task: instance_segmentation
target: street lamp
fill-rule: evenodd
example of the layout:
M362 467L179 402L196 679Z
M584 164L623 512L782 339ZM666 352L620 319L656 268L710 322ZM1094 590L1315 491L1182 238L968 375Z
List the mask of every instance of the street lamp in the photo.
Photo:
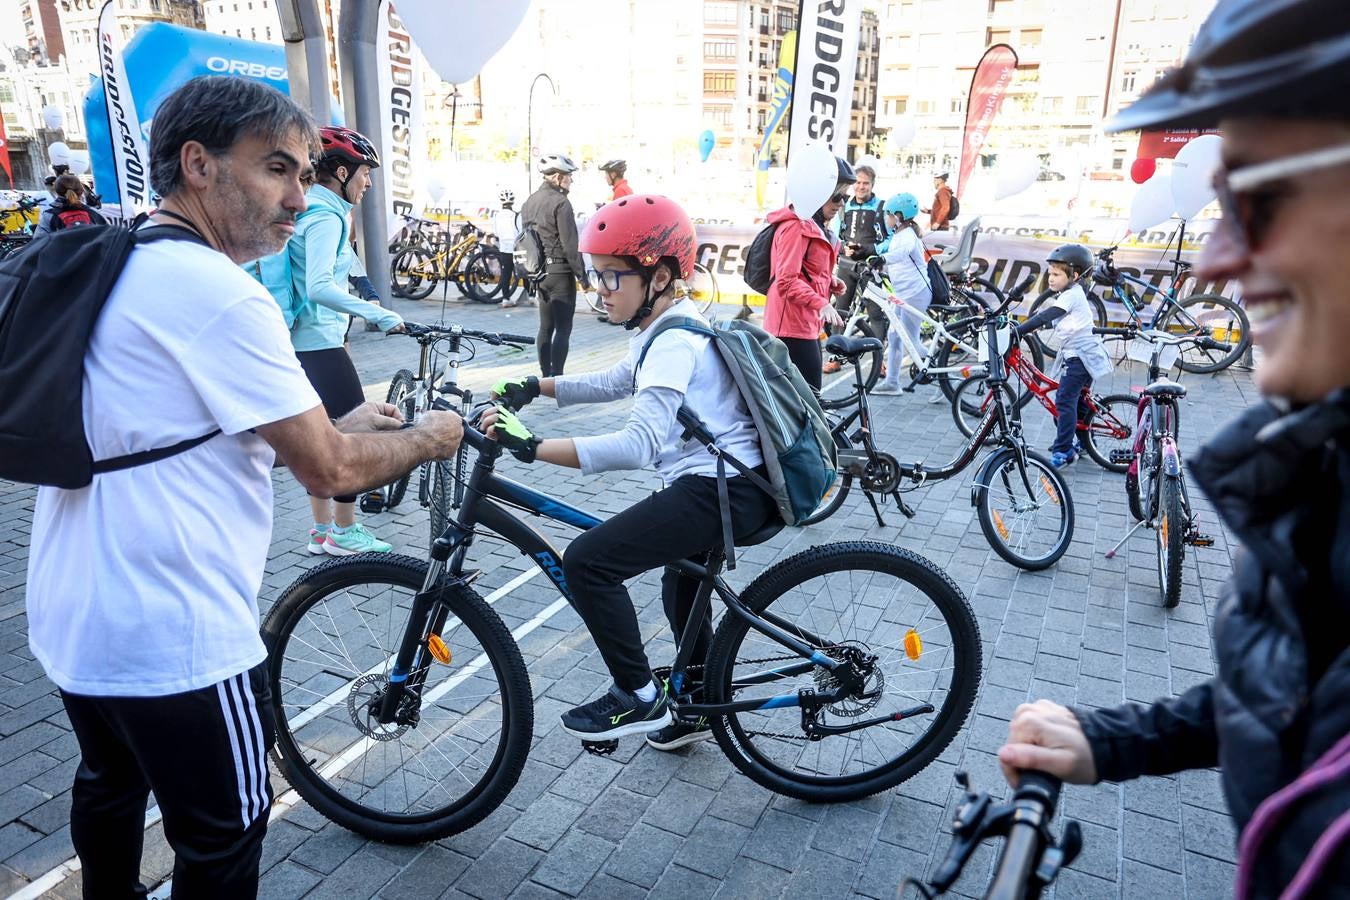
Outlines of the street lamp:
M530 86L527 104L527 152L526 156L527 174L527 189L532 191L532 181L533 171L531 163L531 158L533 153L532 130L532 113L533 91L539 80L543 79L547 81L556 99L557 93L556 85L546 73L541 72L535 76Z

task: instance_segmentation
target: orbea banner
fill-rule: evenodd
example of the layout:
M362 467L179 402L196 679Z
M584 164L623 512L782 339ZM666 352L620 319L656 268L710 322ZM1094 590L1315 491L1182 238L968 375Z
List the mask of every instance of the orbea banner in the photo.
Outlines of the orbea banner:
M423 148L421 68L410 34L397 14L393 3L381 3L377 44L379 83L381 97L382 129L380 149L386 182L387 222L390 238L403 226L402 215L414 215L417 189L414 177L414 147Z
M122 53L114 0L107 0L100 13L98 32L100 69L118 195L122 217L130 218L153 207L149 180L149 157L136 106L132 95Z
M796 56L797 31L790 31L784 37L781 48L769 117L756 161L756 181L755 185L757 206L761 210L765 207L770 157L770 142L791 102L794 78L793 69Z
M845 155L849 134L863 0L802 0L799 9L799 26L789 129L788 156L793 147L811 141L825 142L839 157Z
M1007 44L995 44L985 52L974 72L968 97L958 180L954 190L958 192L964 191L980 150L984 143L1015 71L1018 60L1016 52Z

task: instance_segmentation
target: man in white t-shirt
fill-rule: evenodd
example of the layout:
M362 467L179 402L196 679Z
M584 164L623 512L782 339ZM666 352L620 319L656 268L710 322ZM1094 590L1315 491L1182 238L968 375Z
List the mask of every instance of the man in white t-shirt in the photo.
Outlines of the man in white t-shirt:
M147 795L153 789L175 857L175 895L240 898L256 895L259 859L271 801L265 753L272 739L256 601L271 539L273 458L279 454L310 493L329 497L386 482L429 459L449 456L458 445L463 423L451 413L431 413L417 427L402 430L394 407L369 403L333 424L296 361L278 305L239 265L282 248L303 208L317 132L310 117L281 93L254 80L210 77L192 80L159 106L151 146L151 184L164 199L152 223L179 228L181 240L150 241L134 250L106 303L87 350L83 380L84 426L96 460L157 448L218 432L189 450L137 467L99 474L83 489L40 488L34 514L27 592L30 647L60 692L82 752L72 795L71 830L87 897L143 896L139 870Z
M499 260L503 274L502 282L505 292L509 290L514 271L513 252L516 238L520 230L520 214L514 207L515 196L512 190L504 188L499 192L500 210L495 214L493 226L499 249ZM506 296L501 304L505 307L512 307L518 305L518 300L512 296Z

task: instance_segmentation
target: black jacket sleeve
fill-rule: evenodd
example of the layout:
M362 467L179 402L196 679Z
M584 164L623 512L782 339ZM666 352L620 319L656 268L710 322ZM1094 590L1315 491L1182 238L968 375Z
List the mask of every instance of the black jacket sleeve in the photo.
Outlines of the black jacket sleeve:
M555 211L557 232L564 253L568 260L574 276L579 280L585 280L585 267L583 259L578 248L579 239L574 212L569 201L564 199L557 206Z
M1043 308L1017 326L1018 335L1025 335L1054 322L1065 315L1066 311L1062 308L1051 305Z
M1213 682L1209 681L1195 686L1179 697L1162 699L1148 706L1131 703L1116 707L1092 710L1074 709L1091 748L1099 780L1117 782L1132 779L1142 775L1165 775L1188 769L1216 766L1218 761L1218 746L1213 697Z

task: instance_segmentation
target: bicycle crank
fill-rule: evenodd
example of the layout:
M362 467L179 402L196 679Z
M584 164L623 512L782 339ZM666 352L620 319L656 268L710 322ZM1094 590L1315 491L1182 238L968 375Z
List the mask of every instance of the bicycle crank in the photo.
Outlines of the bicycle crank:
M900 465L895 457L886 453L877 453L874 458L869 461L860 479L860 483L865 491L883 494L889 494L897 489L900 478Z

